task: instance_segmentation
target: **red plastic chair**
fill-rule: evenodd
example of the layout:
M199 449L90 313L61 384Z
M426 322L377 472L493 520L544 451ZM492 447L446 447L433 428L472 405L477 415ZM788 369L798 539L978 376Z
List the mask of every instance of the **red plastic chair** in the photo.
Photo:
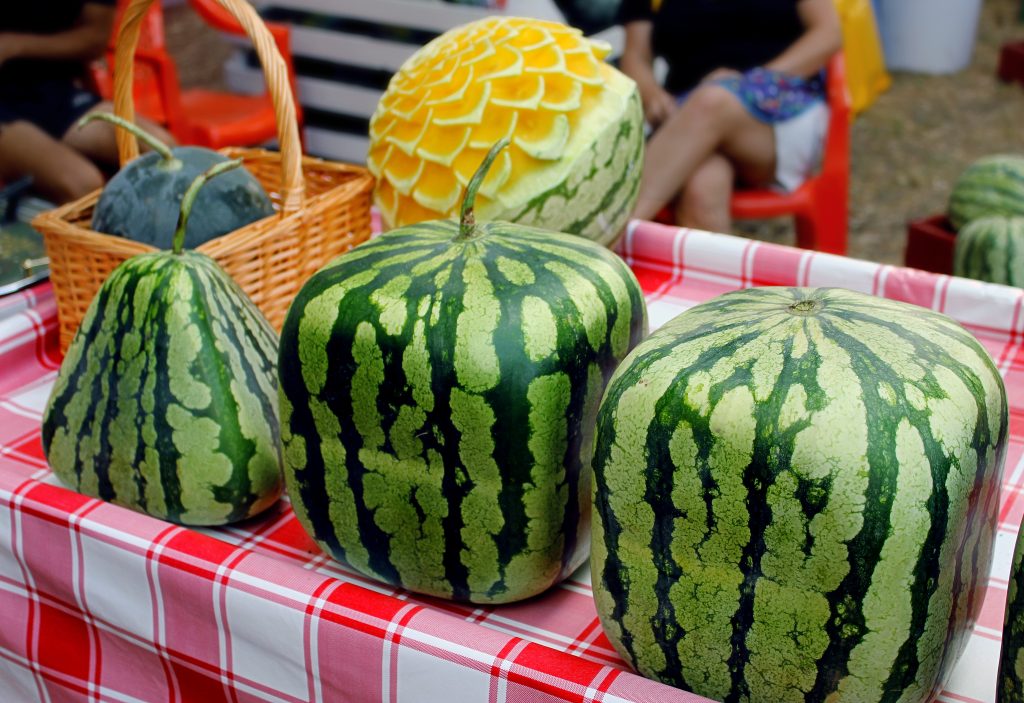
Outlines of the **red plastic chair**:
M827 100L831 110L821 170L792 193L785 194L769 190L744 190L735 192L731 205L732 214L735 219L759 219L790 215L795 217L797 245L804 248L845 255L847 245L850 157L850 127L851 99L847 88L844 58L841 51L831 59L827 68Z
M163 14L159 2L154 2L147 13L135 57L136 69L134 91L136 108L138 112L167 127L178 142L215 148L256 145L277 137L276 119L269 94L244 95L221 92L200 88L181 90L176 67L165 45ZM188 0L200 17L217 30L243 37L245 32L232 15L214 0ZM109 67L113 65L116 29L109 45L105 64L93 64L92 77L100 95L108 99L112 98L113 84ZM290 46L290 31L286 25L266 23L289 70L293 92L295 88L295 75ZM118 0L117 26L128 0ZM301 113L296 100L297 116L301 128Z
M168 126L173 117L180 114L180 101L176 68L164 45L164 25L162 8L155 2L144 18L135 55L135 68L133 92L136 111L157 123ZM114 27L104 59L91 63L90 74L94 90L107 101L113 98L113 79L112 70L117 33L123 13L127 6L127 0L118 0Z

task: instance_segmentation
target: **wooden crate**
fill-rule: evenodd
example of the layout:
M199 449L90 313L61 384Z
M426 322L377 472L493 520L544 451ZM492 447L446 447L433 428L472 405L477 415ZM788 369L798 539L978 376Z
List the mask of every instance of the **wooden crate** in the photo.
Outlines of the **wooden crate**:
M945 215L936 215L908 222L908 236L905 254L905 266L938 273L952 274L956 232Z

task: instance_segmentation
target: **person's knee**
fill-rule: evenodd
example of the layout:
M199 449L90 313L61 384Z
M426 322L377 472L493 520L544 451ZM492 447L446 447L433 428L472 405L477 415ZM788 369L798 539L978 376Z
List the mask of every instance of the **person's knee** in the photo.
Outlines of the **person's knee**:
M718 157L708 161L700 167L686 185L684 192L684 200L702 209L709 207L720 207L722 203L727 203L730 197L733 177L733 171L729 162L722 157Z
M171 147L177 146L177 142L169 130L163 126L141 115L136 115L135 120L137 126L152 136L157 140ZM115 114L113 103L109 101L103 101L93 108L90 112L95 112ZM116 132L116 127L112 124L97 125L108 132L112 139ZM146 144L139 144L142 149L147 149Z
M677 212L677 221L681 225L714 229L723 228L728 222L729 212L734 174L731 164L722 157L716 157L704 163L687 183L681 195Z
M60 169L59 173L50 185L53 197L57 198L61 203L74 201L98 189L103 187L105 181L102 173L95 165L83 160L82 162Z
M730 118L737 114L737 110L740 106L735 96L725 88L717 85L703 85L693 91L686 101L691 112L696 115L717 123Z

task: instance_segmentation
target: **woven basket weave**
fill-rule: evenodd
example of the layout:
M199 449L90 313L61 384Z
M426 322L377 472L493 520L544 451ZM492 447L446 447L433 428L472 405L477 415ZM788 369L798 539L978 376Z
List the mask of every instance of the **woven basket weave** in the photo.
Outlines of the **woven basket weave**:
M373 177L360 167L303 156L287 69L268 30L252 7L243 0L218 0L240 23L254 43L274 105L281 152L258 149L231 148L220 150L227 157L240 159L269 195L278 213L199 246L197 250L213 257L250 297L276 329L280 329L289 305L303 283L322 265L370 237L370 211ZM61 349L65 352L97 290L113 269L132 256L154 250L150 245L90 230L92 214L101 192L97 191L73 202L38 216L32 223L44 236L58 309ZM114 113L134 122L134 106L132 102L133 58L143 18L153 0L132 0L123 15L115 52ZM119 128L117 138L120 163L124 165L140 154L136 137Z

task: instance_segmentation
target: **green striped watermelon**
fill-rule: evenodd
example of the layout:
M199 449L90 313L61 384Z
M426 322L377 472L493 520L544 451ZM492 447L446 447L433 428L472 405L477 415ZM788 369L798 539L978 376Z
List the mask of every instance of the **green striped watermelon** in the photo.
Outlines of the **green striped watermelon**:
M995 215L1007 216L1024 215L1024 157L1016 155L995 155L980 159L967 168L956 181L951 193L948 209L949 218L954 228L958 230L974 219Z
M181 249L188 215L198 189L206 179L241 161L220 164L199 178L184 198L174 251L133 256L114 270L95 296L65 357L42 420L42 444L53 471L62 481L83 493L184 525L218 525L253 516L274 503L282 492L275 370L276 336L257 308L210 257Z
M1020 530L1018 537L1012 564L1008 589L996 699L996 703L1024 703L1024 530Z
M593 464L595 489L592 560L595 599L604 629L618 651L645 675L726 703L921 703L940 688L963 646L980 607L992 553L999 487L1007 440L1007 401L1001 377L982 345L948 317L921 308L839 289L757 288L727 294L681 314L636 348L615 373L600 407Z
M286 480L295 511L305 528L328 553L365 574L414 591L455 600L486 603L510 602L539 593L569 574L586 559L589 536L590 459L597 406L609 375L646 331L646 310L640 286L623 260L585 239L499 222L473 224L472 198L496 147L468 186L462 221L431 221L396 229L335 260L308 280L292 305L282 330L279 371Z
M973 220L959 231L955 241L953 273L958 276L1019 287L1024 287L1024 216L1012 217L993 216Z

